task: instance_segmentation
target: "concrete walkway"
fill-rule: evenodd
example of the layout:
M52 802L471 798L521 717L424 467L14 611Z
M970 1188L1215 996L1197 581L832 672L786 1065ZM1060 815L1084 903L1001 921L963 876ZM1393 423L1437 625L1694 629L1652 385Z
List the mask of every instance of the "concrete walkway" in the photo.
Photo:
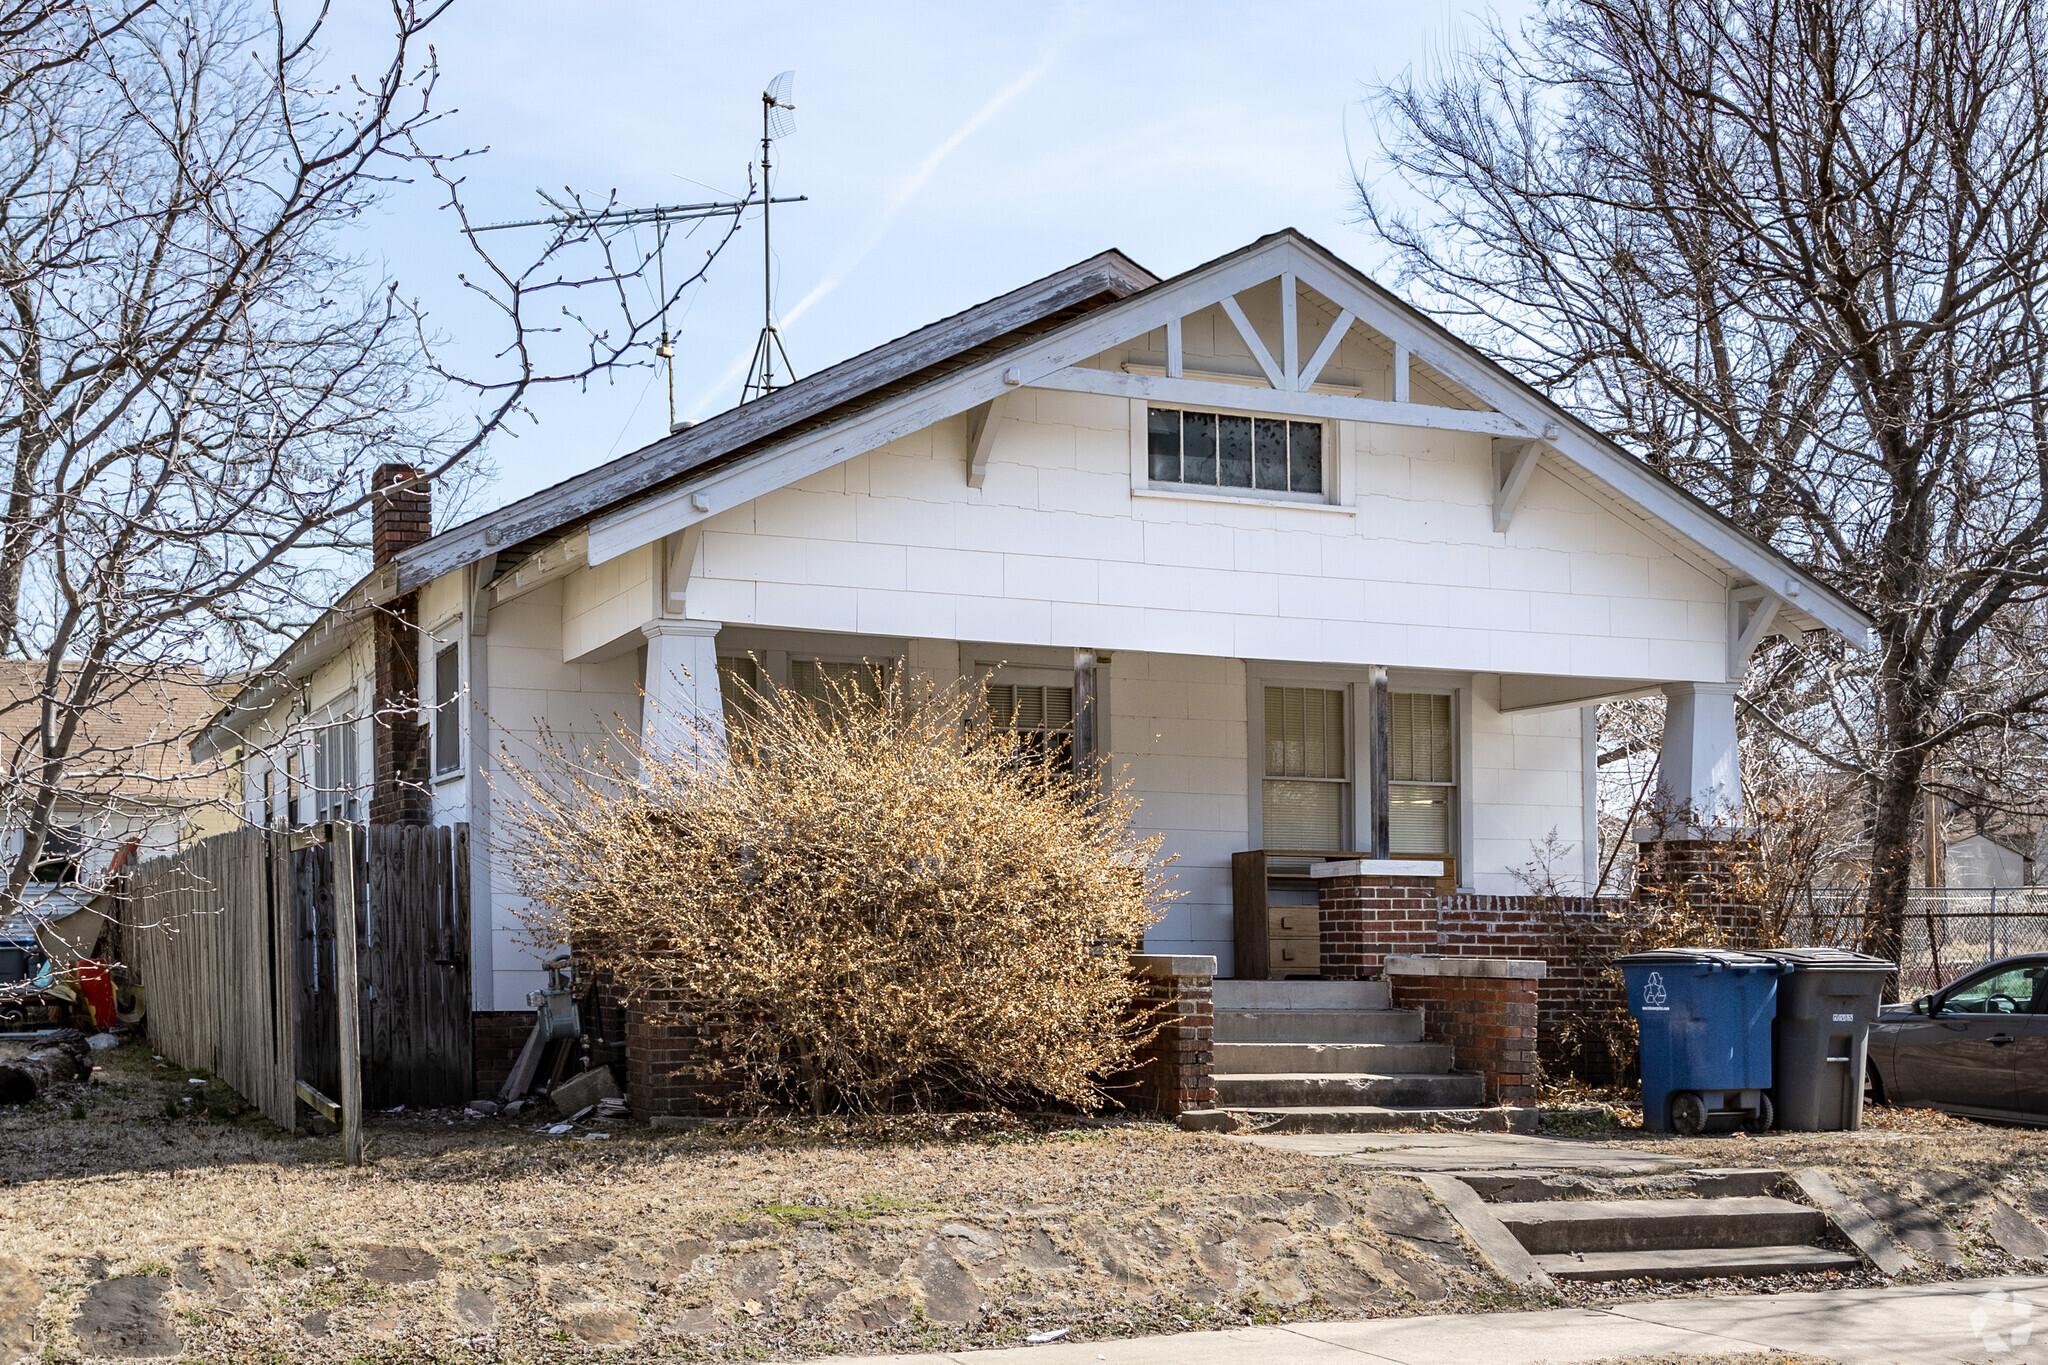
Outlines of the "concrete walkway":
M1565 1171L1611 1176L1649 1175L1699 1166L1697 1159L1624 1148L1608 1147L1588 1141L1491 1132L1385 1132L1367 1133L1234 1135L1229 1140L1281 1151L1406 1172L1494 1171L1498 1170Z
M1289 1365L1440 1365L1444 1362L1481 1362L1485 1365L1590 1365L1620 1357L1652 1357L1682 1352L1710 1358L1774 1348L1844 1365L1966 1365L1990 1361L2048 1365L2048 1277L2012 1277L1918 1286L1808 1293L1630 1302L1603 1309L1331 1322L950 1354L856 1358L868 1365L1009 1365Z

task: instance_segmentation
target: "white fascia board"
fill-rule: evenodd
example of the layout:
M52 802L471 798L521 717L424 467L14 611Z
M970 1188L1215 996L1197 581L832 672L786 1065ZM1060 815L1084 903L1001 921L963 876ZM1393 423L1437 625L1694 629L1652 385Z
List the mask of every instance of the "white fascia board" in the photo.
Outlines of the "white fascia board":
M1265 387L1189 378L1175 379L1071 366L1033 381L1033 387L1141 399L1181 405L1250 409L1290 416L1348 420L1394 426L1525 437L1531 434L1521 423L1500 413L1309 392L1285 392Z
M1293 245L1282 239L1165 288L1154 287L1097 311L1022 347L961 370L818 431L777 444L742 462L590 521L588 563L600 564L739 504L744 503L986 402L1019 385L1027 385L1280 274L1275 258L1293 254Z

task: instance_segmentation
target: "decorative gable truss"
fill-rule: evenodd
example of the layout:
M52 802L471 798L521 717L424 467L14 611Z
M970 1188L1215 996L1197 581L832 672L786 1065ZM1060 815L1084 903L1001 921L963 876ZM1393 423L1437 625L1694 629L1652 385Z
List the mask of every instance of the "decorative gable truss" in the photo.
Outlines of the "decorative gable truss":
M1860 644L1870 623L1856 609L1356 271L1291 230L1131 295L1023 344L904 392L845 419L771 445L748 458L590 521L587 557L594 564L685 530L715 514L949 418L967 413L965 479L979 488L995 450L1003 397L1025 387L1106 395L1182 407L1246 407L1248 381L1258 409L1278 415L1489 435L1494 449L1493 527L1505 533L1538 466L1552 461L1585 475L1630 509L1716 560L1731 586L1731 670L1771 625L1832 630ZM1229 319L1265 380L1191 371L1182 344L1183 320L1215 306ZM1391 398L1370 398L1318 382L1351 327L1365 327L1385 340L1394 358ZM1094 368L1087 361L1160 329L1166 334L1166 362L1158 374ZM1248 317L1238 296L1277 283L1281 302L1277 355ZM1336 318L1304 360L1299 298L1303 285L1336 309ZM1427 366L1439 389L1466 397L1475 407L1412 401L1411 373L1417 363Z

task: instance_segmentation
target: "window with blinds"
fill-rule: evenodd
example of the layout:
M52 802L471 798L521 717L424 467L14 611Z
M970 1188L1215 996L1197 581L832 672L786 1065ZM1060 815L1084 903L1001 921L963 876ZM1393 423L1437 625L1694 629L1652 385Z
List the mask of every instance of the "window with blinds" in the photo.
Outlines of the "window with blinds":
M1072 756L1073 688L1059 685L991 683L986 692L986 703L991 725L1018 732L1022 751L1058 766L1069 764Z
M1264 688L1265 752L1262 798L1264 846L1269 849L1313 851L1343 850L1350 781L1344 691L1294 687Z
M830 661L813 658L792 658L789 663L791 692L816 704L830 703L843 693L849 692L870 701L879 701L881 689L890 675L882 670L890 666L867 661Z
M761 686L761 673L758 661L750 656L727 656L718 658L721 704L724 719L729 728L737 718L754 714Z
M1394 693L1389 696L1389 832L1393 855L1450 855L1456 767L1449 695Z

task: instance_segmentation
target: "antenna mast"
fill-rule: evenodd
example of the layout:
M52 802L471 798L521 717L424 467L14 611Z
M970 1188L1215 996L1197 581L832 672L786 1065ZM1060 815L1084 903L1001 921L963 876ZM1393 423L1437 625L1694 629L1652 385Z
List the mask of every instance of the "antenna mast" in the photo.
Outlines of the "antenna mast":
M540 196L544 203L563 211L551 217L483 225L477 231L546 227L562 230L594 229L600 231L611 228L652 225L656 232L656 262L662 329L653 355L666 362L670 431L676 430L673 340L668 328L668 296L665 273L665 249L670 224L742 214L755 200L751 199L636 208L617 207L591 212L577 211L543 192ZM764 216L770 202L803 202L804 195L763 202Z
M774 77L762 94L763 131L762 140L763 276L763 325L740 401L768 395L778 387L775 368L776 357L780 357L786 376L794 378L794 371L774 322L772 241L770 229L770 212L772 204L771 161L772 142L793 133L795 105L789 99L793 91L794 71L786 71Z

